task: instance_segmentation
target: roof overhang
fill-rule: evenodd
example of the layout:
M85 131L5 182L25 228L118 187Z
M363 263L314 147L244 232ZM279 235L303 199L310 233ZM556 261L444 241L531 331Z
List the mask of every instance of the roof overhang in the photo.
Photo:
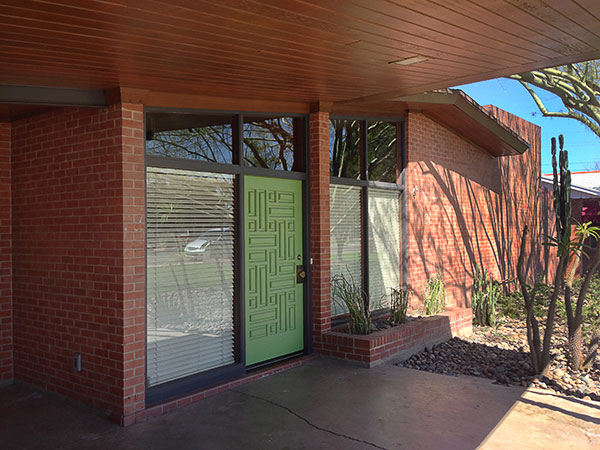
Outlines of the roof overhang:
M461 91L457 90L442 90L392 99L393 101L400 102L404 108L414 111L420 111L433 119L457 132L489 153L496 156L518 155L526 151L531 146L509 128L496 119L492 115Z
M592 32L600 27L598 11L591 1L584 5L576 0L561 0L548 5L547 0L488 2L405 2L317 0L285 0L154 2L136 0L58 2L0 1L0 68L0 84L75 88L98 91L121 87L187 95L294 102L374 102L549 67L600 58L600 40Z

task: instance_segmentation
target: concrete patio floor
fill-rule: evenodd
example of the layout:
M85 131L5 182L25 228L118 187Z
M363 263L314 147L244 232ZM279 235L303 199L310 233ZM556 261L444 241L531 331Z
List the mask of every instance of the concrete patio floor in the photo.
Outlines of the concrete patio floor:
M411 449L458 449L569 448L600 448L600 404L517 388L494 385L487 380L470 377L449 377L387 365L371 369L363 369L340 362L321 358L301 366L201 401L170 413L127 428L118 427L96 413L36 391L17 386L0 387L0 449L334 449L406 448Z

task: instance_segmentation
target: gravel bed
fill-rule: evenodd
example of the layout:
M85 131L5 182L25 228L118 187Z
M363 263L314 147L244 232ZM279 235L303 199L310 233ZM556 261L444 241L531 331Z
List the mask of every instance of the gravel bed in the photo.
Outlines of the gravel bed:
M454 338L447 342L428 348L397 365L409 368L453 376L468 375L491 379L497 384L527 386L531 384L537 387L584 399L600 401L600 361L597 359L592 369L587 372L574 371L569 368L565 357L566 337L566 325L562 323L555 324L555 336L553 340L553 360L546 376L532 377L525 325L522 321L510 319L502 319L502 323L496 328L474 326L474 333L469 338Z

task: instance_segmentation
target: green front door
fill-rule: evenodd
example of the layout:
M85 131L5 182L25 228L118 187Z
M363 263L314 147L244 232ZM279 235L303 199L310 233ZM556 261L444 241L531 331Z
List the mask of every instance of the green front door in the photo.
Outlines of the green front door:
M244 180L245 188L245 239L246 289L245 296L246 318L246 364L250 365L295 352L303 350L303 283L299 281L297 274L303 262L302 201L302 181L250 176L246 176Z

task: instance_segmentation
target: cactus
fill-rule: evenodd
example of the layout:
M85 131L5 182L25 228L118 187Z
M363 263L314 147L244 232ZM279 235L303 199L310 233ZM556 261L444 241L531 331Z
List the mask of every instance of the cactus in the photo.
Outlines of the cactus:
M500 287L488 274L487 270L481 271L478 265L475 268L472 289L471 305L472 305L474 324L482 326L490 326L495 327L496 323L496 306L500 293Z
M568 167L568 153L564 148L564 138L562 134L559 137L559 150L558 167L556 154L557 150L555 137L551 139L551 144L553 175L553 200L556 217L556 228L558 244L558 255L560 256L565 252L569 251L568 245L571 237L571 173Z

